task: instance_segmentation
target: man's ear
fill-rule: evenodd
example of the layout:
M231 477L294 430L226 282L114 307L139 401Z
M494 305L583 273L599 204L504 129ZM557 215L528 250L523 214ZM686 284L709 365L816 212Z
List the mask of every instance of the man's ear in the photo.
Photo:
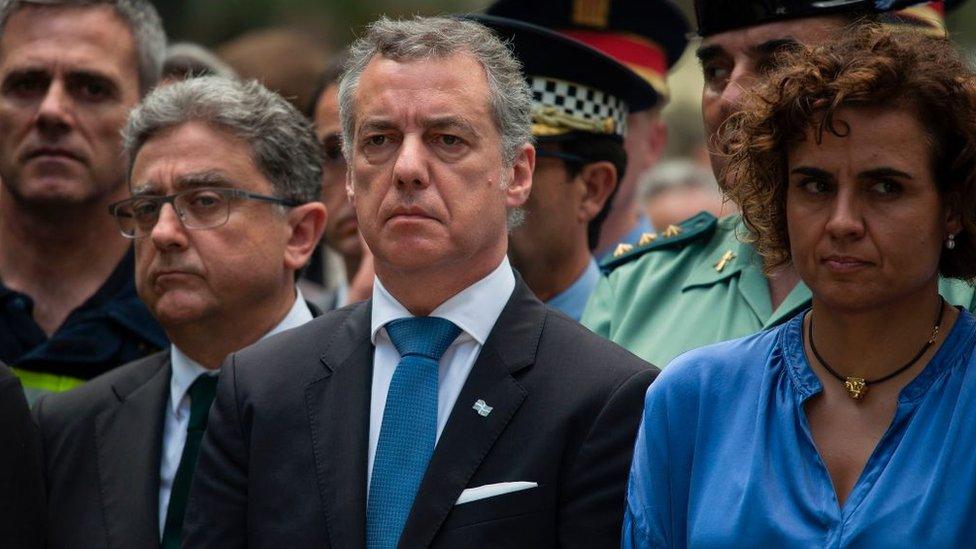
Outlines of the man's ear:
M584 187L584 191L578 212L578 221L583 224L587 224L596 217L610 198L618 183L616 167L610 161L599 161L586 164L576 176L582 183Z
M287 213L287 220L290 232L285 249L284 260L285 267L290 270L297 271L306 265L315 249L323 234L327 218L327 212L325 206L322 202L315 201L291 208Z
M511 171L511 180L509 184L505 189L506 197L506 207L509 209L518 207L524 204L528 198L531 191L532 181L532 177L536 160L536 152L533 145L526 143L517 152Z

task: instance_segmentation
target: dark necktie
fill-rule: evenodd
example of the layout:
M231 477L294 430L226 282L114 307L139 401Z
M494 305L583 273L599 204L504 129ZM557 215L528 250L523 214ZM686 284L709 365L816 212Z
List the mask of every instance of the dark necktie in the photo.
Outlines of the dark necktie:
M189 388L190 402L190 415L188 423L186 440L178 468L175 475L169 501L161 545L163 549L179 549L181 542L181 533L189 492L202 438L207 425L208 414L216 392L217 377L202 373Z
M460 329L448 320L435 317L415 317L392 321L386 325L388 335L401 356L395 371L387 394L381 428L374 461L367 503L367 548L372 549L392 549L396 547L435 446L437 425L438 381L439 362L443 354L460 333Z

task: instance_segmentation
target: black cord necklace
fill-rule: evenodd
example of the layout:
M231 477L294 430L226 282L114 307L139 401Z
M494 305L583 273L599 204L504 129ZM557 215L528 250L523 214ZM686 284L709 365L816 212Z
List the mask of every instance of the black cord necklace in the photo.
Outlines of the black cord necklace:
M903 366L887 375L870 381L858 376L843 376L833 369L819 353L814 343L813 334L813 319L811 313L808 325L808 338L812 352L821 365L834 377L843 383L852 398L858 401L865 395L869 386L884 382L897 376L909 369L925 354L937 338L943 318L945 307L945 300L940 295L938 314L930 337L914 357Z

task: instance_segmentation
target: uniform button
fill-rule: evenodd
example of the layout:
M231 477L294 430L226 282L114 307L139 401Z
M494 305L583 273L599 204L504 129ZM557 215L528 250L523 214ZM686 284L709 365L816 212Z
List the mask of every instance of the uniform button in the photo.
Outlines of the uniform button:
M21 311L26 311L28 307L26 300L22 297L16 297L11 300L11 305L14 310Z

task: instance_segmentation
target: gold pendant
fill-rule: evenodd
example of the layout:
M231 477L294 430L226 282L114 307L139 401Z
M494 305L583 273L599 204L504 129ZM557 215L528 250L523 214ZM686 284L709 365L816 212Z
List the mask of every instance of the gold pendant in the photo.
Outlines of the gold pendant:
M866 393L867 387L864 379L856 376L851 376L846 379L844 385L846 390L848 391L851 398L859 401Z

